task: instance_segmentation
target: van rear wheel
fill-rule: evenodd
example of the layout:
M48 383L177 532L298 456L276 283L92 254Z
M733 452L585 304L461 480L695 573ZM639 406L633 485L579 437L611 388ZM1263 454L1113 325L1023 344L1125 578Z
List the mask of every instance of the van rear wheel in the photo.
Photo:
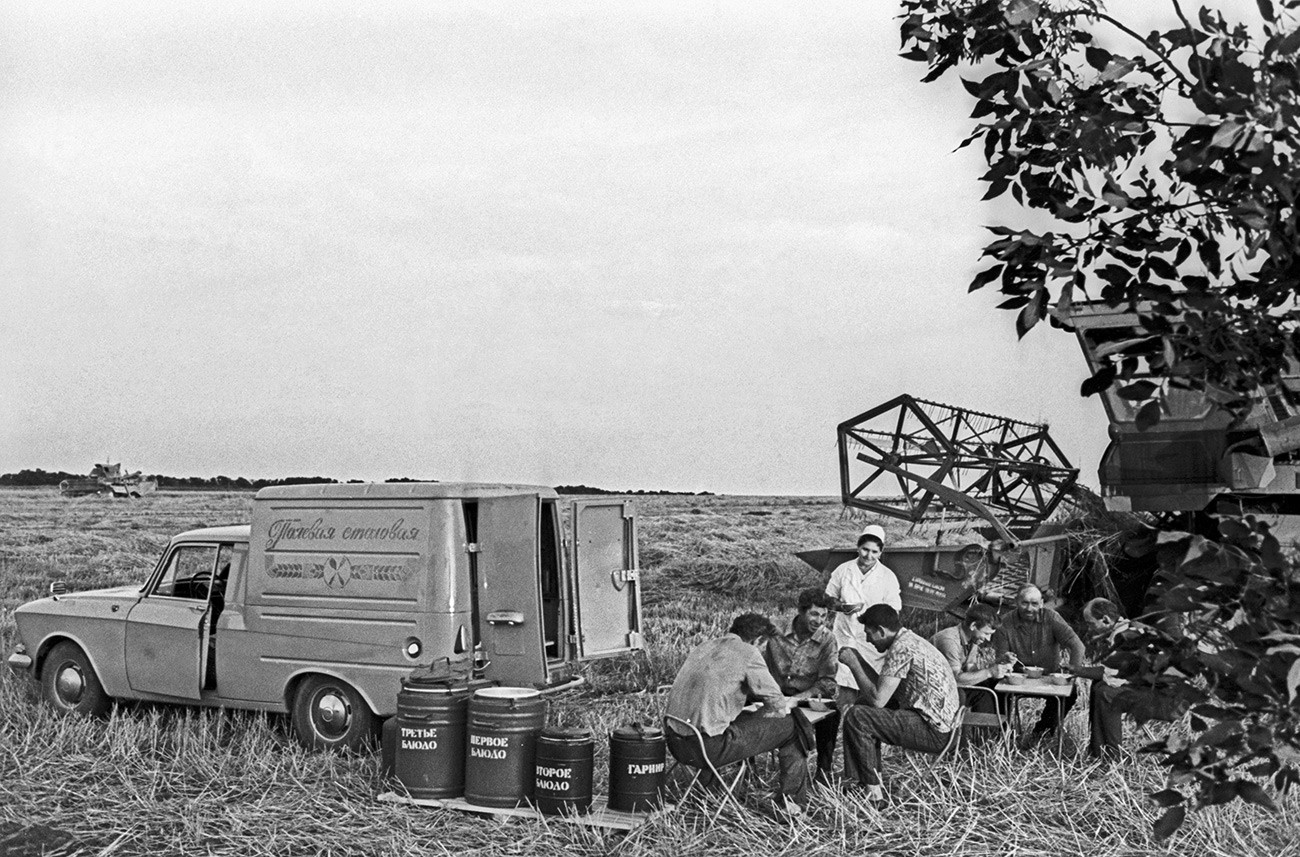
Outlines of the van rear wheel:
M294 697L291 714L294 730L299 742L310 749L361 751L373 740L376 720L368 706L357 691L344 681L329 676L313 675L304 680Z
M40 684L43 698L53 707L62 712L102 718L108 714L112 700L106 693L85 653L74 643L66 640L55 645L43 661L40 672Z

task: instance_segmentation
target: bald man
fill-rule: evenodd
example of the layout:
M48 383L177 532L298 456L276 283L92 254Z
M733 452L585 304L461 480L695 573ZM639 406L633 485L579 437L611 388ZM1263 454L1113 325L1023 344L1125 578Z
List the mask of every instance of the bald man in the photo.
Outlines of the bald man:
M1082 665L1084 657L1084 644L1076 633L1055 610L1045 606L1042 592L1031 584L1021 588L1016 595L1016 610L1004 620L992 639L994 650L999 657L1010 650L1022 665L1042 667L1048 673L1060 670L1063 653L1068 653L1071 670L1076 670ZM1042 737L1054 731L1059 725L1057 705L1047 704L1039 721L1033 731L1033 737ZM1069 696L1062 699L1059 708L1059 719L1064 719L1077 699L1077 692L1073 686Z

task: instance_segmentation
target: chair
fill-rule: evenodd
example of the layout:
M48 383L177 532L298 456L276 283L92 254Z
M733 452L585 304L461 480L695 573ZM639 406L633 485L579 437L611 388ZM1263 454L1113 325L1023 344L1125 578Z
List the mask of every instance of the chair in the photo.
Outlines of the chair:
M729 784L708 756L702 734L696 726L687 720L673 715L664 714L665 735L679 733L675 730L669 731L669 723L676 723L686 727L694 738L700 756L708 771L724 791L724 799L717 812L711 817L711 823L716 820L729 801L737 810L744 811L734 792L746 771L748 759L743 759L723 766L723 769L737 766L737 773ZM695 775L680 799L684 801L705 770L690 761L679 758L673 753L676 762L696 769Z
M1001 709L1000 700L992 689L977 685L959 687L963 698L973 694L987 693L993 697L994 713L972 711L967 699L960 705L953 719L948 743L933 760L931 764L932 769L939 764L950 752L954 754L961 744L964 727L1005 729L1006 719Z

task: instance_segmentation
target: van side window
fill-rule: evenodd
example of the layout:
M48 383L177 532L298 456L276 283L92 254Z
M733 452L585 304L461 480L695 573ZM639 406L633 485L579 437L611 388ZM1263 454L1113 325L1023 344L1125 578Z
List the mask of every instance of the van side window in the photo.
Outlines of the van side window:
M206 601L212 585L217 548L213 546L180 546L171 555L163 574L151 594Z

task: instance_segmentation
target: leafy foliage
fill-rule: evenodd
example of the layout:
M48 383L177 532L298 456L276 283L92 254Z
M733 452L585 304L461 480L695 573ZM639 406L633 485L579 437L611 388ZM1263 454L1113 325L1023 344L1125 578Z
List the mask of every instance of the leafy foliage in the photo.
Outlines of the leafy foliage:
M1068 327L1072 304L1083 297L1138 308L1146 334L1124 344L1081 390L1085 396L1130 381L1142 361L1158 383L1128 393L1153 404L1143 415L1144 425L1159 419L1159 402L1171 386L1205 390L1219 404L1240 415L1258 388L1275 386L1300 345L1296 290L1300 274L1297 146L1300 142L1300 32L1295 23L1300 0L1258 0L1259 19L1246 23L1203 7L1190 19L1177 0L1169 0L1169 27L1143 35L1110 15L1099 0L902 0L902 56L928 65L927 82L959 67L975 76L961 80L974 102L975 127L961 146L982 140L988 200L1008 194L1031 215L1027 219L1054 229L995 227L982 255L993 263L973 277L971 291L997 283L1021 336L1045 319Z
M1170 768L1170 787L1153 795L1155 802L1170 809L1157 824L1156 833L1166 835L1181 825L1185 810L1184 787L1203 805L1221 804L1237 798L1272 809L1275 804L1258 782L1265 778L1280 792L1300 784L1300 561L1284 552L1267 524L1248 517L1221 520L1218 542L1186 534L1166 534L1161 553L1161 571L1153 588L1163 609L1158 627L1136 625L1117 636L1108 663L1117 668L1132 690L1154 702L1148 709L1134 708L1133 714L1190 710L1192 739L1174 735L1146 749L1163 754L1163 763Z
M1077 301L1098 300L1139 313L1140 335L1105 346L1104 363L1080 388L1083 396L1109 391L1139 405L1135 421L1141 430L1157 423L1171 389L1198 389L1219 406L1242 418L1263 389L1296 401L1300 396L1280 383L1300 354L1300 219L1297 215L1300 131L1300 0L1257 0L1258 18L1234 20L1204 6L1189 17L1178 0L1168 0L1166 26L1144 34L1111 15L1101 0L902 0L902 56L927 65L926 82L958 69L973 103L974 128L960 146L980 143L987 166L985 199L1009 196L1025 214L1025 226L994 225L982 257L991 263L972 278L971 291L996 285L1021 337L1043 321L1068 328ZM1236 800L1273 807L1262 781L1283 792L1300 780L1300 561L1286 556L1266 526L1250 518L1221 520L1218 540L1166 534L1164 570L1156 586L1160 623L1121 634L1109 661L1154 710L1189 710L1193 735L1151 746L1170 769L1170 786L1152 796L1166 810L1153 829L1162 838L1181 826L1190 802L1205 806Z

